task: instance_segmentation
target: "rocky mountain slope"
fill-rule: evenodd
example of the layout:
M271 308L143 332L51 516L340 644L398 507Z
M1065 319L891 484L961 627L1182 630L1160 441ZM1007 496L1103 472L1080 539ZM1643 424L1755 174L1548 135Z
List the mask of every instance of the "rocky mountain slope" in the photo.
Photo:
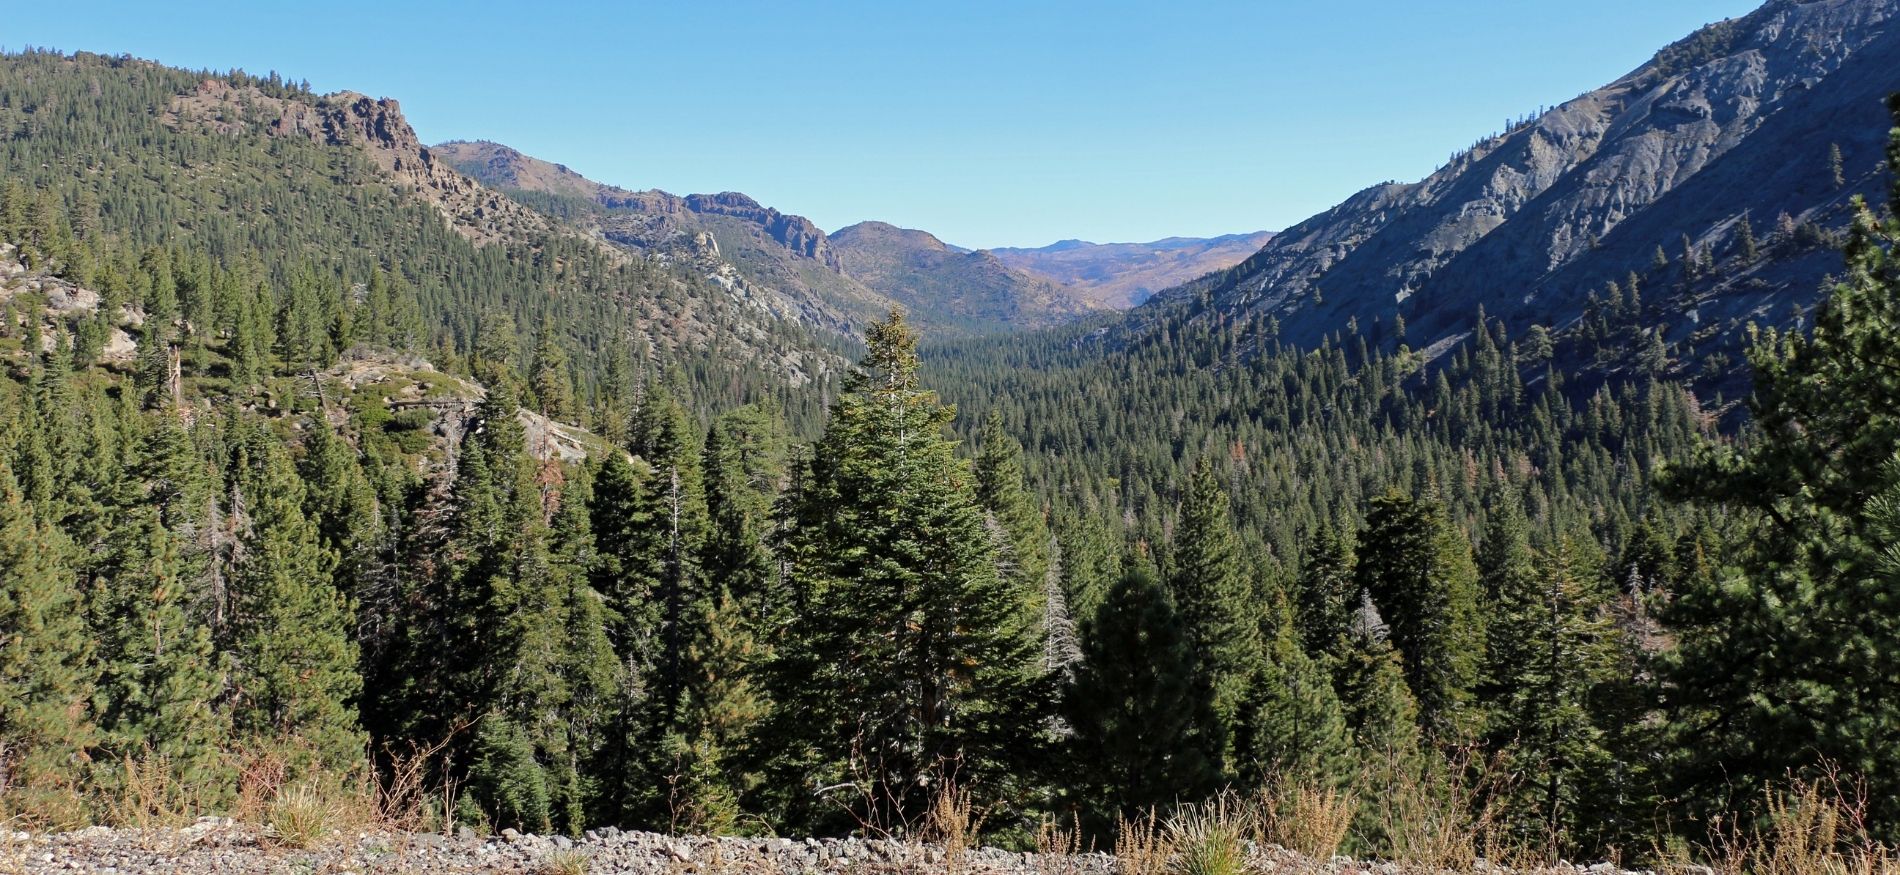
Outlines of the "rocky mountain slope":
M1850 195L1879 191L1877 168L1887 126L1880 98L1900 88L1900 0L1773 0L1744 18L1714 24L1667 48L1630 74L1480 142L1420 182L1379 184L1273 237L1261 250L1234 268L1164 293L1123 329L1133 336L1172 318L1274 317L1285 340L1309 344L1354 328L1390 345L1402 338L1414 348L1440 349L1469 330L1480 308L1521 328L1535 321L1560 330L1578 328L1613 279L1623 295L1634 280L1645 330L1660 330L1674 373L1719 379L1744 322L1783 322L1816 298L1825 273L1839 266L1829 233L1845 223Z
M953 248L926 231L899 228L883 222L862 222L831 234L832 249L838 253L844 273L916 312L930 312L939 321L976 330L995 322L1032 329L1062 323L1102 308L1059 283L1010 267L991 252Z
M998 248L991 251L1003 264L1068 286L1085 300L1118 310L1138 305L1158 292L1231 267L1255 253L1274 236L1269 231L1206 238L1171 237L1146 243L1094 243L1072 239L1037 248Z

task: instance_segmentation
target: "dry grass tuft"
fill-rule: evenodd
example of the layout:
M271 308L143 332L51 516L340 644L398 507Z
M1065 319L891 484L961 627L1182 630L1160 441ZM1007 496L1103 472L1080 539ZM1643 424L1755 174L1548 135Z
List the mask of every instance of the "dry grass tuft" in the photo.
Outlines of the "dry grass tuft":
M1258 812L1259 839L1264 843L1276 844L1320 862L1328 861L1340 850L1351 828L1359 807L1355 794L1330 787L1317 787L1306 783L1272 782L1258 792L1254 803Z
M1866 801L1862 788L1831 773L1818 780L1793 780L1787 789L1770 788L1764 792L1762 822L1748 827L1718 823L1709 845L1695 849L1694 855L1707 861L1708 866L1725 875L1900 875L1900 850L1873 839L1865 823ZM1690 863L1690 852L1667 854L1661 870L1676 873L1700 870Z
M1169 871L1169 863L1173 850L1168 832L1163 829L1156 813L1152 809L1143 816L1132 819L1118 817L1114 853L1117 875L1163 875Z
M968 852L977 845L986 813L977 809L969 792L960 788L953 782L946 781L935 799L927 816L924 832L926 838L939 844L943 852L944 870L952 875L964 871Z
M590 854L580 848L555 849L543 859L539 868L540 875L587 875L591 867L592 859Z
M304 783L282 791L269 806L265 821L265 832L270 841L284 847L302 849L313 847L335 834L345 819L346 809L333 798Z
M1173 864L1170 871L1183 875L1243 875L1247 865L1246 841L1255 821L1250 806L1231 794L1224 793L1202 803L1182 807L1167 821L1166 830L1169 844L1173 851Z

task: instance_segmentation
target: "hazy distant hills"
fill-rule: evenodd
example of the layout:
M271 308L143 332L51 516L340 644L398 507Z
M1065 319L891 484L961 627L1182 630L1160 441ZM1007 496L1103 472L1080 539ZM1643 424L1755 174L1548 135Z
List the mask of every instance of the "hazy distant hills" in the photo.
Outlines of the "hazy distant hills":
M1004 264L1071 287L1081 297L1096 304L1119 309L1140 304L1155 293L1236 264L1255 253L1274 236L1270 231L1205 238L1172 237L1147 243L1094 243L1072 239L1037 248L998 248L990 251Z
M932 312L939 321L974 331L995 323L1027 328L1048 327L1105 307L1082 296L1070 287L1007 265L991 252L966 250L949 246L928 232L901 228L882 222L864 222L838 230L829 239L841 258L844 272L915 312Z
M1624 295L1635 281L1644 331L1661 331L1676 374L1717 376L1734 365L1733 342L1747 321L1784 322L1816 298L1826 274L1841 265L1830 236L1846 223L1848 199L1857 192L1883 197L1877 171L1888 125L1881 98L1900 89L1900 0L1773 0L1745 17L1709 26L1659 52L1651 61L1607 86L1581 95L1475 144L1419 183L1382 183L1274 236L1256 253L1232 269L1163 293L1123 326L1128 337L1177 318L1272 316L1284 340L1305 344L1354 330L1390 345L1402 317L1410 346L1437 349L1469 330L1480 308L1521 328L1534 322L1560 329L1578 326L1613 279Z

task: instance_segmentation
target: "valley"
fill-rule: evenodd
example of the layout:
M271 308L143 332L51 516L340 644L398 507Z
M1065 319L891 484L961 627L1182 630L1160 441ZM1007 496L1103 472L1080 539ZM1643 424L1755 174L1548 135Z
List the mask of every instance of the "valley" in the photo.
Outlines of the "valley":
M834 229L737 191L680 194L601 181L486 139L425 144L396 99L106 54L32 49L0 57L0 863L29 871L185 870L1118 872L1395 871L1893 871L1900 838L1900 604L1900 271L1900 0L1774 0L1673 42L1622 77L1478 138L1423 180L1380 183L1284 230L981 250L873 217Z

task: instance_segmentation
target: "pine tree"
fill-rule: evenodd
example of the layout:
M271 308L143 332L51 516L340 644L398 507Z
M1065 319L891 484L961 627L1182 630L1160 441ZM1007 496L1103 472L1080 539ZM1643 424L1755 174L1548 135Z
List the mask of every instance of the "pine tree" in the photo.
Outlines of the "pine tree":
M8 466L0 460L0 643L0 738L6 739L7 751L0 758L0 785L8 789L0 798L0 812L29 818L37 811L57 810L54 800L77 801L87 751L96 739L89 706L98 672L71 563L71 545L60 530L37 519L34 506L23 499ZM24 811L7 810L16 802Z
M1291 629L1277 635L1247 700L1236 752L1242 777L1252 783L1286 781L1303 786L1319 785L1342 788L1353 779L1354 753L1350 730L1328 670L1300 649Z
M1348 544L1329 526L1324 526L1308 545L1298 580L1295 621L1301 644L1308 653L1337 655L1347 642L1353 613L1358 605L1358 587L1353 574L1353 558Z
M530 380L534 398L541 413L552 419L572 422L576 417L574 393L566 355L554 335L556 330L551 320L544 319L538 332L533 356Z
M1755 387L1749 406L1759 430L1744 448L1709 447L1696 461L1673 471L1666 482L1675 494L1729 509L1746 521L1748 538L1732 569L1677 594L1667 617L1682 631L1679 649L1668 672L1683 762L1675 777L1708 806L1726 806L1725 790L1813 766L1821 758L1867 779L1875 830L1888 838L1900 833L1900 686L1900 615L1890 609L1890 582L1881 569L1889 545L1873 527L1872 499L1895 488L1891 460L1900 449L1900 282L1894 271L1900 224L1891 204L1880 215L1858 200L1844 251L1847 270L1814 315L1812 334L1765 332L1750 352ZM1900 194L1900 146L1890 143L1887 168L1893 193ZM1888 104L1900 127L1900 99Z
M365 744L355 706L361 683L351 604L331 581L336 555L322 545L319 528L303 514L304 485L281 445L273 437L261 436L246 447L238 482L250 526L242 536L232 583L232 716L235 730L267 744L285 743L307 749L317 760L307 766L343 771L360 760Z
M89 596L90 617L103 671L96 696L104 751L109 757L139 759L169 769L174 781L211 791L224 776L218 753L229 732L228 721L213 707L222 687L210 631L186 610L187 588L179 538L165 527L157 509L148 507L126 509L115 523L107 559L99 577L102 589ZM208 801L216 800L216 792L207 792Z
M1833 188L1837 190L1845 186L1846 182L1842 152L1838 143L1831 143L1827 159L1827 169Z
M985 420L978 447L975 466L978 499L1002 533L999 554L1006 557L1006 572L1026 591L1040 593L1048 566L1048 530L1039 506L1024 485L1020 461L1021 450L1003 430L1000 417L994 414Z
M1444 742L1454 739L1469 729L1471 690L1477 681L1485 646L1478 608L1478 583L1469 548L1436 501L1414 499L1393 490L1369 502L1357 569L1359 584L1370 594L1391 629L1391 641L1404 659L1407 682L1418 701L1421 722L1428 734Z
M775 672L780 688L778 732L792 742L785 761L807 787L857 781L866 807L857 814L872 823L893 824L912 821L935 792L932 778L950 770L958 784L992 799L1007 798L1011 782L1025 778L1037 763L1049 690L1039 670L1034 606L996 572L968 464L955 455L955 443L940 436L953 413L917 381L916 334L895 314L867 332L869 351L839 397L796 500L799 525L789 536L793 588L812 602L792 620Z
M1170 573L1171 588L1185 628L1197 680L1208 687L1220 732L1210 753L1231 772L1237 761L1232 746L1241 722L1243 705L1250 683L1262 666L1262 647L1258 622L1259 608L1251 599L1252 589L1242 569L1237 538L1231 524L1228 495L1220 483L1210 459L1204 456L1195 466L1173 543Z
M1209 793L1220 781L1219 764L1208 757L1209 737L1218 731L1206 687L1194 683L1185 634L1168 592L1140 562L1134 562L1108 592L1099 608L1083 625L1083 658L1063 697L1065 718L1075 732L1069 742L1071 787L1077 803L1092 814L1089 831L1100 836L1115 825L1118 816L1127 818Z
M1517 810L1536 816L1516 825L1526 836L1559 840L1577 829L1574 811L1595 780L1610 764L1605 735L1589 705L1597 686L1605 680L1614 658L1613 628L1608 619L1597 573L1572 540L1564 538L1537 558L1538 570L1500 593L1499 623L1491 642L1498 661L1513 667L1486 730L1496 746L1513 752L1515 772L1523 779L1517 791L1530 803Z

